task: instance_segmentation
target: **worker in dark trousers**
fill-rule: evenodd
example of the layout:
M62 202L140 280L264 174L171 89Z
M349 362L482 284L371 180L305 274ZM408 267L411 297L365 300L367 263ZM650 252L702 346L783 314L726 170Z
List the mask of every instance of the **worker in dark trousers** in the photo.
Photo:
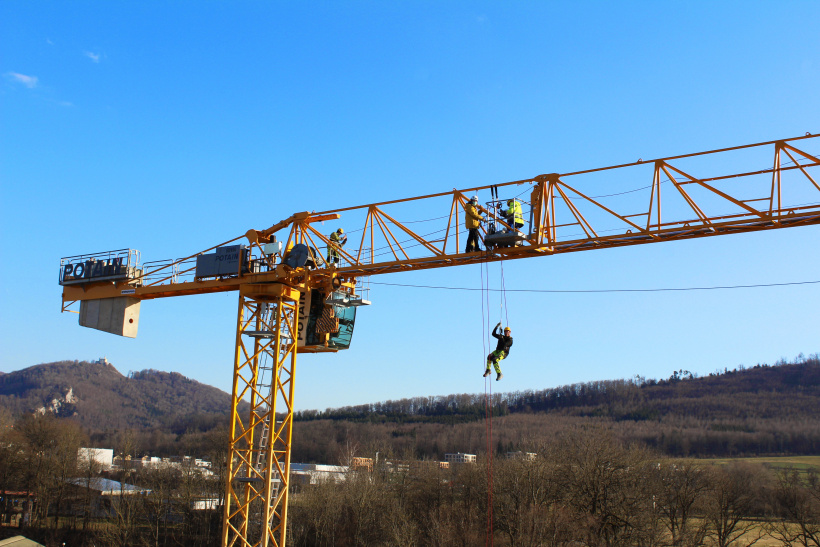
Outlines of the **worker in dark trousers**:
M484 377L490 375L491 371L491 364L497 374L497 381L503 377L500 367L500 361L506 358L509 354L510 349L513 344L513 339L511 336L511 330L509 326L504 329L503 336L500 331L501 323L500 321L492 331L492 336L498 339L496 350L491 353L487 356L487 362Z
M479 231L480 223L485 220L480 213L480 206L478 206L478 200L477 196L473 196L465 206L465 225L469 230L465 252L467 253L480 251L479 242Z
M347 243L347 237L344 233L343 228L339 228L329 236L329 243L327 248L328 252L327 257L327 262L335 264L339 262L339 250Z

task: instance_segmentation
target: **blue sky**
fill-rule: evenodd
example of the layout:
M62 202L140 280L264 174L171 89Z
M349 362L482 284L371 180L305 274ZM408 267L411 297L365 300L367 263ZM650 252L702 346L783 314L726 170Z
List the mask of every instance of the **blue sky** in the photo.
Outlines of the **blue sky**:
M229 391L237 295L232 293L144 302L136 341L78 327L75 314L59 314L58 265L62 256L128 247L139 249L145 261L185 256L255 228L264 228L298 211L327 209L521 179L548 172L563 172L820 132L820 4L749 2L69 2L7 1L0 4L0 244L2 372L46 362L107 356L122 373L149 368L174 371ZM820 351L817 314L820 284L787 287L689 292L577 294L510 294L507 300L516 343L495 390L526 390L608 378L665 377L682 368L701 374ZM483 329L479 294L373 285L372 306L360 312L351 350L333 355L299 357L296 407L317 409L406 397L483 391ZM516 261L504 265L508 289L623 289L778 283L819 280L818 226ZM379 282L479 287L478 266L384 276ZM632 190L648 181L615 181L590 192ZM497 284L498 265L489 268Z

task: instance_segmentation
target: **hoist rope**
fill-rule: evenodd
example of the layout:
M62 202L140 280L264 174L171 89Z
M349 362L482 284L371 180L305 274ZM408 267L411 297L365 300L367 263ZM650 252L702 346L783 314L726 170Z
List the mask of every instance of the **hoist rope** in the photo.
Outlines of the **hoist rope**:
M509 327L510 326L508 314L507 300L503 266L503 259L500 263L501 285L500 293L501 299L501 303L504 315L505 326Z
M485 429L487 456L487 513L485 545L493 546L493 507L492 450L492 374L485 376ZM482 343L485 361L491 345L491 341L489 336L490 310L489 291L482 290L481 296L482 316ZM488 264L480 264L482 289L489 288L489 275ZM489 367L488 361L484 367ZM485 304L487 312L485 316Z

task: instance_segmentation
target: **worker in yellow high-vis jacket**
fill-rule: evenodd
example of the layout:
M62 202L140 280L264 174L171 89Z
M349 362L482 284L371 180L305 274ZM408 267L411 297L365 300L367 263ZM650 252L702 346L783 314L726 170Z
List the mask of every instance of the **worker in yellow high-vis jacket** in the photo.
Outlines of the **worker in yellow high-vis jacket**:
M512 199L507 202L507 208L503 213L507 224L514 230L518 230L524 226L523 214L521 204L517 199Z

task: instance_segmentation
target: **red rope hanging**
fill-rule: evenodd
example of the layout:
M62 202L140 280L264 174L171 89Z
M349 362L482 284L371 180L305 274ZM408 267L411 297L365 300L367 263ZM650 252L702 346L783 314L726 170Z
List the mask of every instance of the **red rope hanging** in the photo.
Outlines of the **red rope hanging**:
M487 458L487 470L488 490L485 546L493 546L493 483L492 466L493 462L492 441L492 376L488 374L485 378L485 427ZM492 343L489 339L490 308L489 295L489 270L487 276L485 285L484 269L489 267L484 263L481 274L482 290L482 325L483 329L482 340L485 356L488 352L488 345ZM487 313L485 318L484 310L486 305Z

